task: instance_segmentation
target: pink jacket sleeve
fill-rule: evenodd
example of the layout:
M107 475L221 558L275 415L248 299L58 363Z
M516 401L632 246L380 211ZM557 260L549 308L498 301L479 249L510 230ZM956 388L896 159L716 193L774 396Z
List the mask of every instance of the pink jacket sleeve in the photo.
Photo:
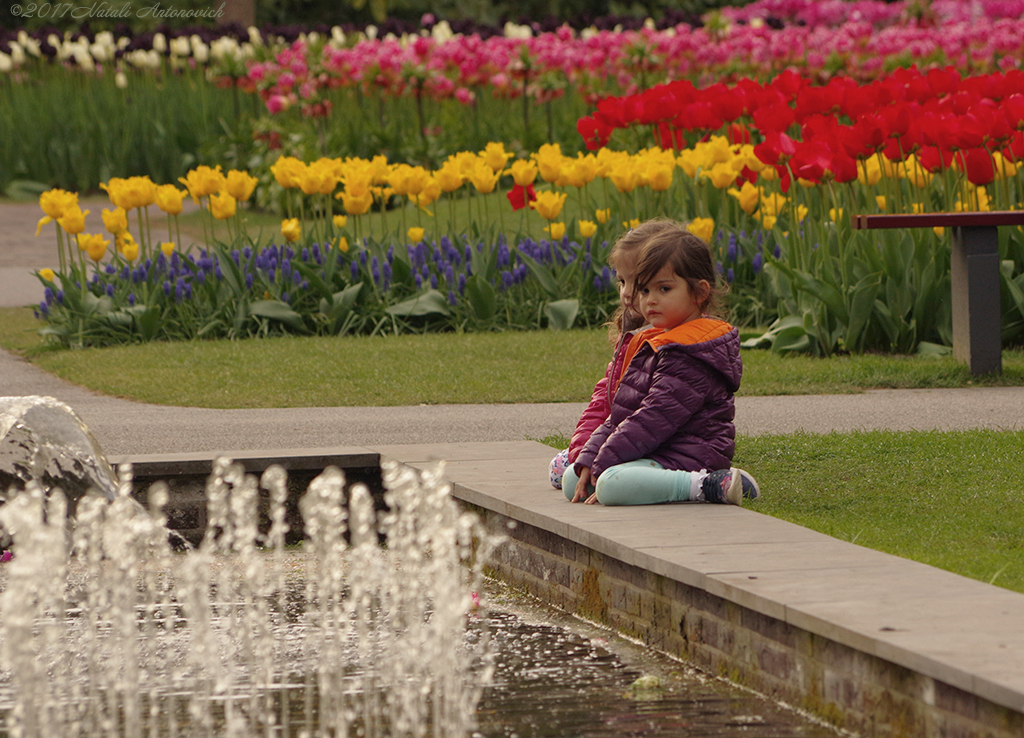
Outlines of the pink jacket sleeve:
M614 361L607 366L606 374L596 385L588 405L580 417L570 442L568 454L568 462L572 464L595 430L600 427L610 414L610 407L608 397L608 390L609 374L612 369Z

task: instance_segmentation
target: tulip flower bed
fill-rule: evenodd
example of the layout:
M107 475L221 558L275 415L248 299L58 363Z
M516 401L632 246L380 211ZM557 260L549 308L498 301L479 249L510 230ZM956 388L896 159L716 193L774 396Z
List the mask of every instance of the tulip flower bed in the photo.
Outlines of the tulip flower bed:
M283 36L251 29L240 37L218 29L190 29L132 37L83 31L59 37L49 32L0 31L0 79L10 100L0 117L0 187L24 179L82 191L111 176L147 175L169 182L199 161L249 166L251 156L266 156L268 166L279 148L308 161L319 156L373 156L438 165L451 152L480 149L488 140L505 141L522 155L547 141L572 152L582 147L572 127L600 97L640 91L670 80L767 80L789 68L817 81L844 74L866 82L908 65L951 65L964 74L1021 68L1024 31L1024 0L978 3L956 0L921 2L762 0L704 15L699 25L649 23L638 29L519 26L454 33L446 22L428 22L415 33L392 35L372 27Z
M830 353L838 349L914 351L922 342L949 345L949 244L944 233L897 233L881 236L850 232L850 220L855 214L1019 209L1024 206L1024 73L1019 70L966 77L949 67L923 72L911 67L862 86L848 78L836 78L818 86L790 71L763 85L750 80L699 89L687 81L676 81L633 95L599 101L596 113L580 120L579 129L592 149L603 147L617 130L650 132L661 146L676 148L725 130L736 140L758 141L747 159L720 152L710 161L689 161L703 143L681 152L679 160L734 197L740 209L719 211L718 221L749 229L759 225L771 231L780 250L763 254L781 319L765 339L777 349ZM1019 342L1024 332L1024 241L1018 228L1002 234L1003 339Z
M670 145L694 134L680 123L698 116L672 108L672 103L718 114L715 120L737 143L702 127L698 143L678 151L653 147L632 154L607 148L570 157L551 144L522 159L493 142L479 153L461 152L434 170L375 159L277 159L267 183L248 173L198 167L181 180L188 192L140 178L104 183L116 208L103 214L106 230L116 239L113 253L102 235L85 234L84 215L71 194L50 192L40 201L47 216L78 241L78 260L69 241L58 273L40 273L49 292L40 307L51 333L70 343L214 335L263 335L278 331L331 333L587 325L603 322L616 303L605 261L607 245L625 226L664 213L690 221L690 229L713 243L723 275L733 286L736 321L762 324L780 318L765 338L778 350L911 352L924 344L950 344L948 241L939 233L853 233L848 219L859 212L1010 209L1020 206L1024 74L1010 73L966 78L948 70L904 71L869 86L840 81L819 87L788 73L763 86L749 81L702 91L680 82L625 99L603 101L597 113L607 125L645 124ZM148 235L148 206L177 213L186 194L205 205L208 218L229 224L229 240L215 246L209 238L197 258L181 255L181 240L155 247ZM1024 332L1024 237L1012 230L1003 239L1004 337L1017 341ZM281 224L282 244L263 249L240 225L237 203L251 200L259 186L290 215ZM482 197L504 186L511 209L544 221L548 239L538 242L504 228L505 214ZM453 222L450 210L456 200L468 200L475 226ZM659 110L663 120L609 119L609 111L644 111ZM402 214L402 228L376 227L386 207ZM140 242L127 229L128 213L138 209ZM578 219L566 223L562 210L571 198ZM789 136L799 125L803 139Z

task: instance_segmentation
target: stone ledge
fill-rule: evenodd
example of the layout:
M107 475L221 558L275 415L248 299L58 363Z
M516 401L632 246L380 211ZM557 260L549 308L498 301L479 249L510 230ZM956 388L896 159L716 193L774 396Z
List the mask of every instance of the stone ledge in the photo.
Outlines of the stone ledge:
M954 726L965 734L1020 735L1024 727L1024 595L842 541L746 509L691 504L625 508L571 505L547 484L547 467L554 450L536 442L379 447L380 455L417 467L443 457L455 496L480 510L499 531L507 524L514 544L495 570L514 584L566 609L609 624L714 671L719 671L810 708L839 724L866 726L914 724L913 735L935 735ZM787 637L752 647L759 629L782 630ZM656 592L682 587L691 603L680 610L678 599ZM678 609L684 635L664 630ZM938 695L957 695L952 711ZM816 654L842 654L818 663ZM750 629L744 621L773 624ZM691 620L703 625L691 634ZM795 649L795 642L814 644Z

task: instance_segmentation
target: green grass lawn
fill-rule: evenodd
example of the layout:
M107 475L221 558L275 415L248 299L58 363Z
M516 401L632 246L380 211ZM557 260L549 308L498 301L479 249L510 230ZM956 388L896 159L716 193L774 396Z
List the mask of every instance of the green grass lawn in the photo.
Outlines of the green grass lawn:
M27 356L46 371L99 392L154 403L216 408L586 401L609 359L610 349L604 331L525 332L326 338L278 338L265 340L164 343L82 350L54 350L41 347L36 331L39 326L28 309L0 309L0 346ZM1024 432L970 431L966 432L896 432L739 437L735 462L757 476L765 496L751 508L843 539L1024 592L1024 522L1018 513L1024 467ZM858 392L878 387L915 388L1024 384L1024 351L1004 351L1004 375L971 379L965 368L949 358L847 356L824 359L775 356L765 351L744 351L744 395ZM561 448L568 442L561 436L539 439Z
M50 349L42 347L36 332L40 324L29 309L0 309L0 346L26 356L48 372L99 392L149 403L222 408L541 402L585 402L610 358L611 348L604 330L545 331L355 337L288 337L242 341L225 340L143 344L93 349ZM781 357L764 350L745 350L742 395L823 394L860 392L872 388L926 388L980 385L1024 385L1024 351L1004 351L1004 374L998 377L972 378L963 365L948 357L843 356L824 359L803 356Z
M1024 593L1024 518L1021 514L1021 480L1024 476L1024 432L976 430L959 432L872 432L743 437L738 440L735 463L756 475L764 491L763 499L747 505L752 509L807 527L834 537L945 569L969 577Z

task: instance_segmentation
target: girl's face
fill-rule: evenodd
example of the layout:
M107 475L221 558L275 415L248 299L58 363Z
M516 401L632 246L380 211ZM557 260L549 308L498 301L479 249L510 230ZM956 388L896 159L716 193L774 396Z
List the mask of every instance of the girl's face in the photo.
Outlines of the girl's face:
M676 274L671 265L665 265L647 284L638 290L638 304L645 320L654 327L667 331L701 316L701 308L698 300L703 300L710 290L710 285L703 279L698 284L698 288L704 294L694 294L686 280Z
M631 253L619 254L615 263L615 268L618 290L620 298L620 304L627 310L631 309L634 293L638 250L634 249Z

